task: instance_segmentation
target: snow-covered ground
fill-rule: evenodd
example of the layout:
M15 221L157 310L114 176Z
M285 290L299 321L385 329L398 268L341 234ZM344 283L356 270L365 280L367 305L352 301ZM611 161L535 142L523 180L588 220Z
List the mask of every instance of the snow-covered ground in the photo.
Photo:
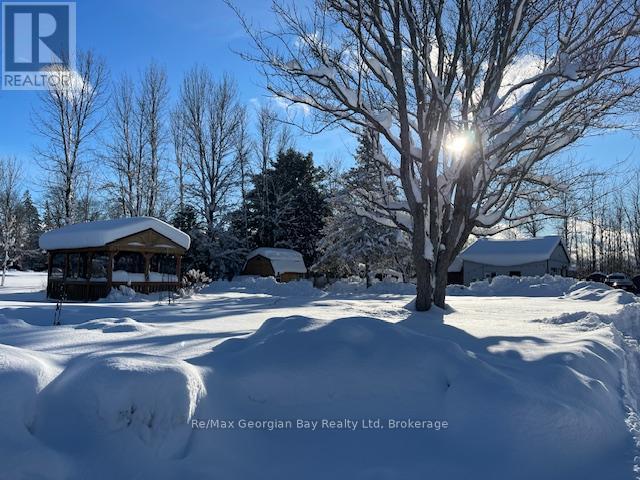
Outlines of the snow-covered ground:
M52 327L55 304L44 299L42 274L11 273L0 295L0 478L82 479L86 478L359 479L638 479L640 424L636 415L640 393L640 305L632 295L591 284L562 280L494 280L494 284L450 289L449 310L421 314L410 311L411 287L378 284L368 291L342 284L322 293L304 282L277 286L271 279L248 279L239 283L215 283L196 296L168 305L166 298L113 296L108 302L64 304L61 327ZM403 425L389 420L424 420Z

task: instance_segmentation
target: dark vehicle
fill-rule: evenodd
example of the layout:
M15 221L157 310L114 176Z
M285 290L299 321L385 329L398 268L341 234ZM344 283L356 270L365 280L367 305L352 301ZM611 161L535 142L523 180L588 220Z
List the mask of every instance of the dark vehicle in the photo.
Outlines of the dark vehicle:
M634 284L635 290L636 292L640 292L640 275L637 275L632 278L632 283Z
M607 277L604 273L596 271L596 272L591 273L586 279L586 280L596 282L605 283Z
M629 291L633 291L635 288L633 283L625 274L621 273L613 273L608 275L605 282L608 285L614 288L623 289Z

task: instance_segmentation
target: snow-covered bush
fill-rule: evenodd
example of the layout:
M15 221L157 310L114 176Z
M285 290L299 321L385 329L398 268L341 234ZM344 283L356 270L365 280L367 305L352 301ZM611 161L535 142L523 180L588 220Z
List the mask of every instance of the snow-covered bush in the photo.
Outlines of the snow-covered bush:
M206 273L196 269L190 269L183 275L182 282L182 287L179 292L181 296L185 297L193 295L212 282L212 279L208 277Z

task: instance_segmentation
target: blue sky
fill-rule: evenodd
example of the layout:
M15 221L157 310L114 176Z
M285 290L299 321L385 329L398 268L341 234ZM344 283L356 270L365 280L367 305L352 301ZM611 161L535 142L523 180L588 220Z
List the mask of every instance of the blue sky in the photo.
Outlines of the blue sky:
M216 77L229 72L237 81L241 98L253 110L255 102L269 101L269 94L264 87L264 81L254 65L242 59L236 52L248 49L248 40L235 15L221 0L186 0L178 1L156 0L107 0L78 0L77 5L77 48L82 51L90 49L105 58L113 79L126 72L134 76L152 60L157 61L167 69L172 96L177 95L183 74L195 64L207 65ZM26 186L38 197L42 172L33 159L33 146L39 142L31 123L31 113L38 105L38 93L34 92L0 90L0 155L16 155L24 165ZM313 152L319 163L324 163L336 156L344 157L345 164L350 161L353 143L347 134L333 132L319 137L300 136L295 143L299 149ZM242 0L237 5L256 21L267 27L272 18L268 0Z
M157 0L78 0L77 5L77 47L82 50L91 49L104 57L114 78L125 72L135 75L153 59L166 67L173 96L177 94L183 73L196 63L208 66L215 75L232 74L237 80L242 100L248 104L269 98L264 83L255 66L243 60L234 51L249 49L248 40L232 11L220 0L185 0L179 1ZM41 172L32 158L33 147L39 140L34 134L30 118L32 110L37 107L37 94L33 92L11 91L0 91L0 154L16 155L23 163L26 175L25 185L38 197ZM629 158L633 161L640 148L640 140L625 132L617 132L586 139L582 146L571 152L575 157L593 162L601 168ZM301 136L296 142L299 149L313 152L318 162L322 164L335 157L343 158L343 163L348 164L354 147L347 134L332 132L318 137ZM237 4L256 23L266 27L273 21L269 0L238 0Z

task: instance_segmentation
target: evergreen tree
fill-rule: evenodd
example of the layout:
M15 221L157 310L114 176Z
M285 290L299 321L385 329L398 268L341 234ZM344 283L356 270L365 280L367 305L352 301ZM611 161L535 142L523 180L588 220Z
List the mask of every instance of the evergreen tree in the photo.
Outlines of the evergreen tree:
M173 226L187 233L200 228L200 224L198 220L198 216L196 210L193 206L188 204L184 204L176 213L173 218L172 221Z
M32 199L29 191L26 190L18 207L18 221L21 227L21 236L20 243L22 248L30 250L37 250L39 247L39 238L42 232L42 227L39 212Z
M188 234L191 238L191 245L182 258L182 268L183 272L194 269L208 272L208 263L207 258L203 258L203 254L205 241L205 237L200 224L196 210L193 206L186 204L176 212L171 222L173 226Z
M204 272L213 279L225 278L229 279L239 272L244 261L247 251L243 241L236 234L228 219L216 225L210 230L204 226L204 222L200 221L196 209L187 203L175 215L172 221L173 225L191 236L191 246L182 259L183 272L194 269Z
M43 251L39 248L39 238L43 230L39 212L37 208L34 204L29 191L27 189L16 209L17 239L17 249L19 253L17 260L23 269L43 270L46 266L46 256Z
M319 245L322 255L313 268L337 277L363 273L369 286L372 271L392 268L400 271L406 279L410 274L410 246L407 237L394 228L386 226L371 218L377 197L381 195L395 195L396 188L375 160L375 138L366 133L359 136L359 145L355 156L356 166L344 174L341 187L331 201L332 213L322 231L323 237Z
M326 174L324 170L314 165L312 153L306 155L291 149L279 153L276 160L269 168L252 178L253 189L247 194L248 225L251 239L255 246L292 248L302 253L308 265L312 264L317 256L317 244L320 238L324 220L329 211L326 195L323 184ZM262 191L266 184L268 201L264 201Z
M44 206L44 211L42 221L42 227L45 232L53 229L57 227L53 210L51 207L49 200L46 200Z

